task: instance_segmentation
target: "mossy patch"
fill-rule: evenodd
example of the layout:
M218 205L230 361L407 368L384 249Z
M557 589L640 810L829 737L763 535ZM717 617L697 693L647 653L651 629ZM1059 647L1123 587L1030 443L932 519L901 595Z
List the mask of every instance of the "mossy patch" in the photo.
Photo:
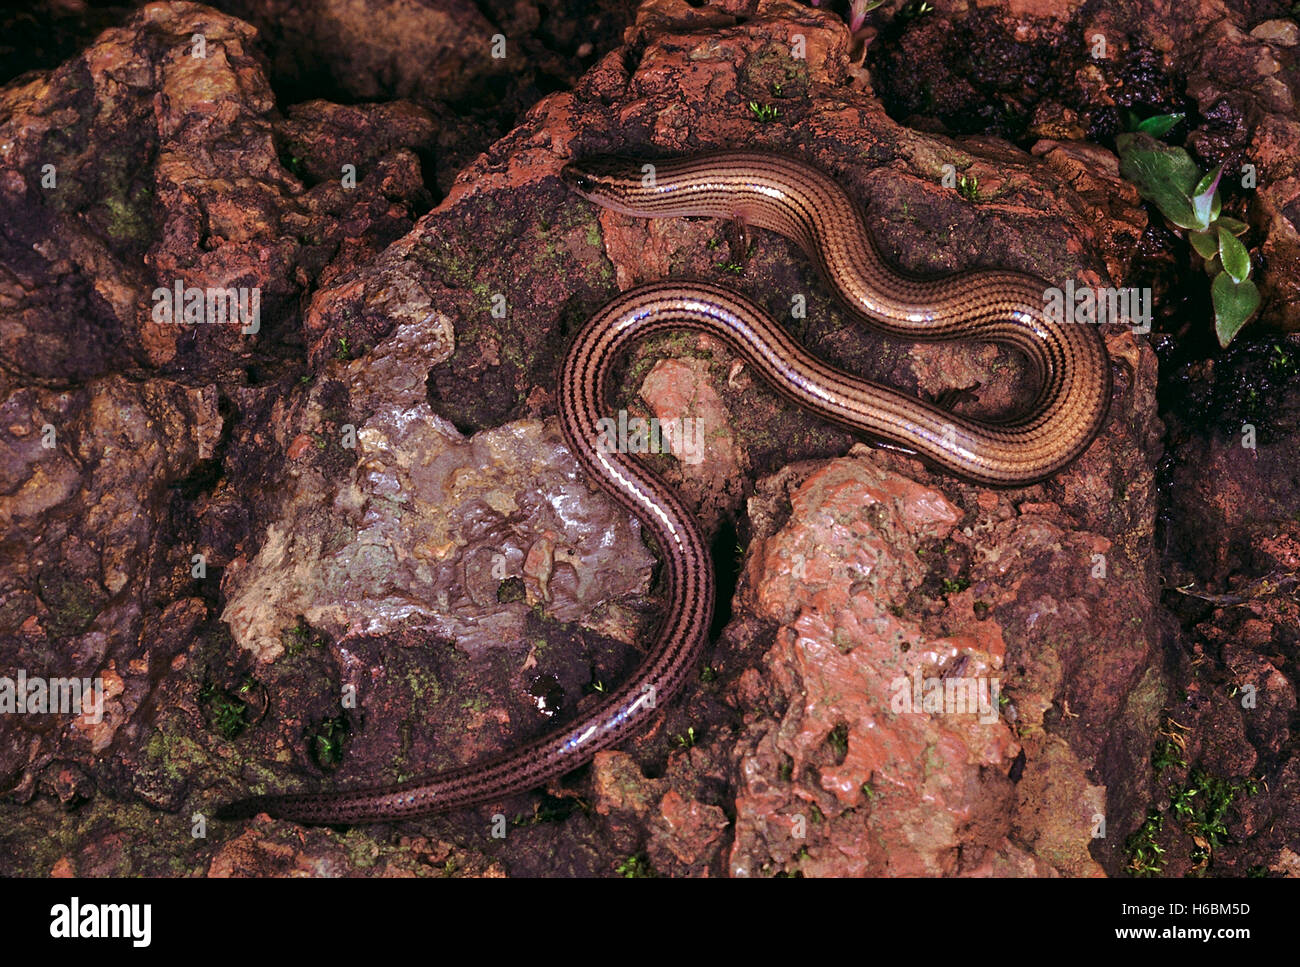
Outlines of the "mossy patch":
M52 641L73 637L86 631L105 604L107 599L103 591L88 582L76 580L53 568L48 568L39 575L36 590L39 597L49 610L44 622L48 638Z

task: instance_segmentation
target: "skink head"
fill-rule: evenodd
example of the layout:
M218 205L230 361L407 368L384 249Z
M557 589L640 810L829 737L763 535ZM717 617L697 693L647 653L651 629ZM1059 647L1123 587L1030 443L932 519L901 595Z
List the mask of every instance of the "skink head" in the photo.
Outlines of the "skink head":
M614 156L587 157L571 163L564 168L563 177L580 195L603 207L632 217L675 217L688 216L732 218L745 212L745 196L752 193L746 180L753 166L750 155L731 153L714 153L685 158L648 160Z
M562 178L578 193L597 204L626 214L639 215L645 214L644 197L647 193L641 163L633 159L615 156L594 156L570 163L562 169Z
M571 165L566 165L562 172L563 179L580 193L588 197L597 189L597 183L595 179Z

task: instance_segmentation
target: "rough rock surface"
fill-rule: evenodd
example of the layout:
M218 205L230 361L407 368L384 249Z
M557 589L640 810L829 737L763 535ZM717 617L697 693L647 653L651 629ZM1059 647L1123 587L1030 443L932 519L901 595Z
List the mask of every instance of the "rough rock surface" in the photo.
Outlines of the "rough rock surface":
M214 613L222 567L249 535L257 482L277 457L225 461L258 433L243 418L258 422L297 380L298 298L321 277L365 260L407 230L430 201L407 137L414 132L400 106L320 110L335 121L308 131L283 127L261 65L249 48L251 27L199 4L150 4L55 71L26 75L0 91L0 306L4 306L0 358L0 510L4 535L0 593L0 650L6 675L99 677L106 701L99 721L51 715L5 715L0 722L0 777L24 801L42 789L71 809L102 790L123 799L144 788L146 801L175 810L196 780L204 724L195 702L207 674L206 649L223 637ZM243 287L261 294L259 325L164 325L153 321L156 289L170 290L181 287ZM294 137L302 159L315 163L368 136L385 148L350 155L357 168L355 189L332 182L306 187L276 145ZM83 816L88 836L128 837L142 812ZM165 708L193 710L178 745L161 739ZM142 764L180 746L195 755L193 774L171 761L163 771ZM151 851L118 873L176 869ZM31 871L45 872L52 864L30 849ZM308 105L296 112L301 125L315 123Z
M1300 524L1296 495L1300 480L1295 454L1300 438L1300 387L1294 381L1272 397L1268 425L1226 432L1174 425L1174 435L1186 438L1169 473L1169 507L1165 522L1166 601L1191 629L1175 673L1177 701L1167 710L1162 739L1180 750L1158 776L1163 805L1196 780L1196 772L1223 778L1254 777L1255 793L1236 796L1234 834L1249 845L1201 858L1196 830L1172 828L1162 840L1169 862L1163 873L1177 875L1197 871L1212 857L1216 866L1233 875L1270 871L1276 875L1294 875L1294 865L1286 860L1296 827L1300 772L1295 733L1297 646L1300 641ZM1292 337L1289 347L1295 368L1300 368L1300 342Z
M493 647L523 642L527 615L538 606L562 621L585 621L600 613L606 626L632 638L634 622L609 609L617 599L646 589L652 560L637 539L638 528L610 502L592 501L555 427L534 422L513 423L466 438L428 409L424 368L452 354L447 319L430 313L425 326L402 326L360 360L328 369L340 377L322 383L304 412L320 421L315 428L282 427L282 447L302 466L289 469L287 498L252 562L236 561L227 569L228 601L223 616L237 643L268 662L282 654L281 632L299 617L332 637L383 633L403 626L451 641L472 657ZM372 414L348 424L341 413ZM305 459L337 451L341 460Z
M472 5L437 29L330 63L331 97L391 96L384 104L278 103L270 78L309 88L303 56L393 4L330 3L325 19L248 17L312 36L269 65L249 24L194 3L149 4L65 64L0 88L0 663L29 673L98 676L106 686L102 720L10 715L0 719L0 850L14 872L60 875L749 874L1114 875L1133 868L1127 840L1177 790L1152 762L1165 755L1220 776L1265 776L1267 793L1242 799L1236 832L1252 843L1231 865L1293 870L1298 771L1292 735L1296 651L1293 420L1255 452L1218 441L1178 471L1185 533L1214 541L1203 570L1181 581L1206 597L1185 642L1161 608L1154 541L1160 437L1153 352L1123 326L1106 330L1116 384L1108 425L1076 466L1035 488L990 492L873 450L793 409L710 339L665 335L631 353L611 409L704 423L705 460L646 455L699 511L723 575L720 633L697 680L639 737L538 793L393 828L303 831L277 822L212 823L211 808L243 793L404 779L510 747L544 732L633 670L663 602L639 528L578 476L554 426L552 385L569 334L621 287L666 276L723 279L784 319L814 352L843 367L924 395L980 384L967 414L1004 413L1027 389L1021 361L998 347L913 346L875 336L846 316L793 244L759 231L744 259L725 258L727 227L710 222L642 222L598 210L570 194L556 175L570 156L610 151L653 156L735 144L784 151L820 164L865 201L883 252L907 271L1005 265L1080 285L1119 284L1133 262L1147 219L1106 149L1079 141L1119 117L1121 79L1150 77L1148 107L1168 93L1158 61L1181 65L1204 119L1189 142L1206 162L1257 158L1264 177L1248 204L1273 317L1285 320L1295 258L1293 33L1209 2L1191 11L1159 3L1140 24L1073 4L1018 4L1012 34L997 17L961 20L991 55L1015 35L1003 67L1050 68L1059 27L1106 33L1113 55L1030 104L1007 104L1017 142L943 134L942 113L997 98L976 78L925 117L920 101L893 121L888 57L937 57L957 7L852 37L835 15L785 0L647 1L618 49L590 53L575 87L547 96L479 158L456 154L458 93L493 76L481 36L508 18ZM154 290L183 286L256 288L262 298L258 330L156 323ZM569 75L540 52L511 102ZM518 4L508 36L573 33ZM1217 846L1170 869L1204 871ZM945 164L979 189L944 187ZM807 318L790 318L792 296L806 297ZM1213 44L1191 33L1214 20Z

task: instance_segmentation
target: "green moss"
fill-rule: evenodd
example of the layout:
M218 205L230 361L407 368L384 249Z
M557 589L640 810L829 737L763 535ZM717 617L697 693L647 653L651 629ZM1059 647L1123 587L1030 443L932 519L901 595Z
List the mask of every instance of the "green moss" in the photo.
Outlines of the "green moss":
M369 835L363 831L351 829L341 838L340 843L347 852L351 866L357 869L369 869L374 867L381 856L387 851Z
M690 358L712 360L712 353L700 348L693 333L678 330L647 338L636 351L634 358L628 368L626 377L623 382L626 397L631 397L654 366L663 359L686 359Z
M302 615L298 615L297 623L281 632L281 643L287 656L293 658L303 654L307 648L322 648L326 642L325 637L310 626Z
M1198 769L1193 769L1185 786L1173 794L1170 809L1184 824L1184 829L1194 843L1190 856L1196 871L1206 868L1212 860L1214 851L1227 842L1231 842L1227 824L1230 813L1242 797L1256 795L1259 784L1253 779L1231 779L1215 776Z
M615 871L624 878L652 878L657 875L651 866L647 857L643 854L633 854L622 861L616 866Z
M161 727L150 735L145 748L146 758L154 762L159 771L173 781L178 781L200 773L209 762L208 752L188 735L177 734Z
M793 57L789 46L781 43L770 43L749 58L742 69L741 84L744 89L754 92L770 92L773 96L786 100L796 100L806 98L809 85L809 73L806 59Z
M1200 768L1193 768L1182 782L1175 778L1165 787L1169 805L1163 812L1155 806L1150 808L1144 821L1126 840L1127 869L1133 876L1152 876L1164 871L1167 851L1180 841L1164 834L1166 830L1182 832L1191 843L1187 858L1191 865L1189 876L1203 873L1212 863L1215 850L1231 840L1228 829L1229 818L1242 797L1257 794L1258 782L1250 778L1227 778L1213 775ZM1185 729L1167 717L1153 746L1151 761L1157 779L1170 772L1179 773L1187 767Z
M211 861L211 850L204 849L205 841L192 838L188 813L168 817L140 803L120 803L101 795L71 811L43 802L26 805L0 805L0 824L6 831L6 873L11 876L47 877L59 862L71 860L83 876L87 872L79 866L87 843L100 842L109 835L122 844L122 848L97 853L104 865L95 865L94 876L129 876L150 875L203 876Z
M104 596L98 593L91 585L68 577L51 569L39 574L37 585L37 594L50 611L44 622L48 639L54 640L65 639L82 633L87 630L97 615L104 602Z
M526 589L521 577L510 577L500 583L497 590L497 599L499 603L512 603L526 600Z
M1169 768L1185 768L1187 764L1183 756L1184 749L1179 742L1169 736L1157 741L1152 751L1152 764L1158 777Z
M927 781L934 772L940 771L942 765L942 761L939 755L935 744L931 743L926 746L923 757L923 776Z
M210 683L205 683L199 690L198 703L211 727L227 740L233 740L243 732L248 724L248 706L241 698Z
M1163 829L1164 820L1159 810L1151 808L1143 823L1126 841L1125 849L1129 859L1128 869L1132 875L1139 877L1153 876L1163 871L1165 850L1156 840Z
M122 196L104 198L101 203L107 211L106 229L111 238L120 241L131 241L141 245L151 237L152 231L151 220L135 206Z
M341 714L321 721L309 736L309 753L314 762L323 769L332 770L340 764L343 758L345 740L350 730L350 726L345 715Z
M849 730L847 723L839 723L828 734L827 740L832 749L837 763L842 762L847 755Z
M434 705L442 699L442 685L435 677L415 668L407 668L405 675L405 680L415 702L421 705Z
M778 767L778 778L784 782L789 782L793 774L793 760L787 756L783 755L782 760Z

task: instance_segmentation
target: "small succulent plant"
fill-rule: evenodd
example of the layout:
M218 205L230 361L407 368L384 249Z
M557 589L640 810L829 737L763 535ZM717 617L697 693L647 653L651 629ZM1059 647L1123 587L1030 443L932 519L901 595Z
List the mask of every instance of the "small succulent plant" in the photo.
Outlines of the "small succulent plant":
M1245 222L1220 214L1222 205L1218 188L1222 175L1222 165L1204 175L1185 149L1160 143L1151 134L1165 134L1182 116L1163 115L1141 122L1136 130L1116 137L1121 176L1134 183L1143 198L1155 204L1169 223L1186 232L1191 246L1204 262L1205 271L1210 275L1216 334L1222 347L1226 347L1259 307L1259 291L1250 277L1252 265L1248 250L1239 238L1250 228Z
M865 21L867 13L881 6L886 0L851 0L849 11L849 20L848 24L850 31L855 32L862 26Z

